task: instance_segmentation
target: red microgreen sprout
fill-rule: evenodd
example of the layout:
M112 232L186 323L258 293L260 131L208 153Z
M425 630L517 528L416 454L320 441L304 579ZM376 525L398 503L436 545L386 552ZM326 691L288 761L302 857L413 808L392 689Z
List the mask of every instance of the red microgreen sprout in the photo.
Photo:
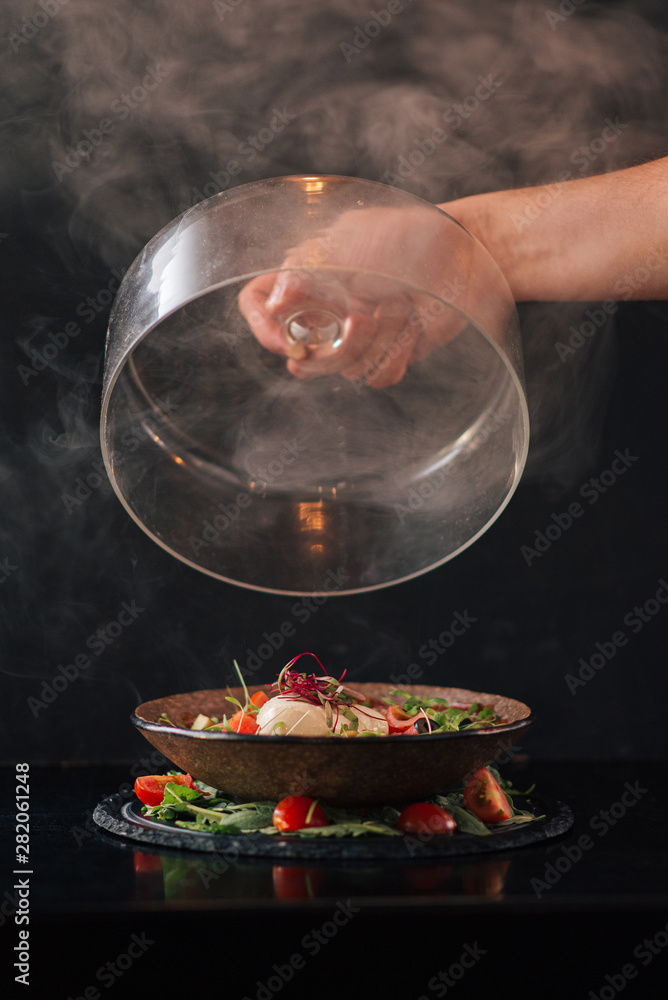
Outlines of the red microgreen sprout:
M325 667L314 653L302 653L292 659L280 672L272 690L279 698L296 699L315 705L321 705L325 708L327 720L331 730L336 732L342 710L340 706L349 706L358 702L364 702L366 696L343 684L346 669L338 679L324 673L320 676L303 673L293 668L302 656L311 656L324 672ZM371 715L358 703L355 710L363 715Z
M323 704L328 701L334 702L344 690L342 683L346 670L338 680L328 675L317 676L313 674L305 674L293 669L295 663L303 656L312 656L324 672L324 666L315 654L309 653L302 653L290 661L280 672L273 690L277 692L279 697L292 698L298 698L312 704Z

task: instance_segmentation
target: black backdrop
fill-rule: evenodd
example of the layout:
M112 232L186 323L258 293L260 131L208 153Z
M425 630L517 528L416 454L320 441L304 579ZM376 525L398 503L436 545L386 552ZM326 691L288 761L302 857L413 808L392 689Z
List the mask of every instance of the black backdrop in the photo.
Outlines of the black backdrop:
M101 210L79 226L71 188L54 183L52 141L64 133L73 93L93 87L90 65L75 80L60 67L55 14L40 36L9 50L3 131L0 257L4 290L0 303L2 372L0 460L1 757L36 761L133 759L144 745L127 720L135 704L152 697L231 683L233 658L244 664L258 651L264 663L253 679L269 681L289 658L306 649L317 653L332 674L347 668L349 680L400 678L411 666L414 679L510 694L532 705L537 720L521 751L544 757L658 756L666 751L662 735L668 694L664 652L668 631L667 441L668 308L658 303L625 303L574 359L559 360L555 348L596 304L530 304L520 308L536 437L527 475L505 512L480 540L452 562L411 582L366 595L332 597L320 606L225 585L181 565L152 543L125 514L99 470L98 424L105 327L118 274L150 236L180 210L184 192L200 191L218 161L177 146L168 150L181 178L146 221L152 165L165 136L155 130L148 110L138 111L131 140L143 183L123 197L145 215L126 242L110 239L109 220ZM337 144L310 146L311 118L292 141L256 164L240 181L291 172L356 172L375 180L396 161L401 145L379 154L373 168L351 138L343 170ZM406 19L349 69L358 83L409 79L428 89L435 84L410 46L429 32L424 10L406 10ZM555 180L559 156L567 165L574 142L571 132L552 144L550 163L507 155L500 142L489 151L505 184ZM236 143L279 97L264 80L235 105L237 118L226 124ZM333 3L330 55L335 76L348 69L339 49L367 13L353 3ZM660 125L636 143L633 134L615 160L592 163L590 173L663 153ZM488 170L480 182L458 176L415 192L439 200L493 186ZM136 616L110 644L90 638L117 618L126 602ZM268 13L279 27L287 9L267 2L259 12L232 7L251 29ZM457 612L476 621L447 649L438 642ZM136 17L152 18L166 34L163 4L136 4ZM264 655L285 621L294 624L296 633L268 657ZM322 37L325 20L293 22L302 37ZM594 15L578 11L561 30L576 39L578 17L590 33ZM556 538L563 513L577 499L584 513ZM625 96L613 81L604 96L611 111ZM552 542L542 553L528 551L549 525ZM601 127L574 121L578 136L598 136ZM85 173L103 169L94 158L78 168L83 188ZM238 30L230 15L213 23L220 32ZM200 86L194 64L187 84L196 95ZM653 100L662 94L663 79L651 79ZM544 391L543 375L552 372L552 396ZM609 475L617 451L628 458ZM21 20L15 10L9 17L7 32ZM105 199L104 173L94 196ZM656 24L656 4L642 10ZM603 475L604 491L586 483ZM156 189L165 180L161 165L154 178ZM243 38L233 57L244 63ZM63 338L72 321L81 332ZM489 70L482 57L473 74Z

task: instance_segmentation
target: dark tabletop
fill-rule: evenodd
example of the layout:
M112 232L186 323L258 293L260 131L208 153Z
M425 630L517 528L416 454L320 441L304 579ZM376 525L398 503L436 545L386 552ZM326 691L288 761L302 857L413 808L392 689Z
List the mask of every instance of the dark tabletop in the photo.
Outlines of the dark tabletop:
M382 983L408 996L444 997L456 984L458 996L486 994L485 984L504 983L518 996L608 996L623 983L629 997L654 996L655 984L668 973L668 865L666 861L665 765L660 762L516 762L503 769L519 788L536 783L538 792L571 806L576 820L570 832L542 843L475 857L396 861L331 861L322 863L214 856L137 846L99 830L91 820L95 805L109 794L130 798L132 765L31 768L30 794L31 818L30 864L14 877L13 771L2 771L3 856L5 864L1 935L5 945L16 945L19 926L13 922L14 882L30 880L30 941L38 974L63 982L62 997L105 995L105 989L167 979L174 986L198 962L212 982L225 983L225 995L252 998L315 989L326 971L333 997L332 975L341 975L341 990L352 996L374 995ZM44 963L46 954L60 956L56 965Z

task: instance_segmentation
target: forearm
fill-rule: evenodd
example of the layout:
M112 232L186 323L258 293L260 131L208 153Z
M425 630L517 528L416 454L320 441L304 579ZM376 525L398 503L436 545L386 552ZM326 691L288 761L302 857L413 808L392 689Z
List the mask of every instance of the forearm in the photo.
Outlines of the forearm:
M543 186L482 194L438 206L458 220L486 246L506 276L516 301L570 301L668 298L668 157L647 164L602 175Z

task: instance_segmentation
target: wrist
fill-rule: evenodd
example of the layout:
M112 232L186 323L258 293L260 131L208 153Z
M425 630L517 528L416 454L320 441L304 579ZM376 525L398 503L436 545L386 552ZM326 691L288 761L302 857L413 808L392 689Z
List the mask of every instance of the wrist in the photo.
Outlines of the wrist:
M550 294L553 277L546 288L545 276L552 274L560 253L556 236L547 241L540 238L541 232L532 231L532 223L548 197L559 197L554 192L558 185L552 185L547 188L528 188L488 193L469 197L437 206L462 224L488 251L499 267L508 283L512 295L517 302L560 297Z
M668 298L666 226L668 215L668 157L636 167L587 178L570 179L549 185L483 194L440 205L475 236L493 256L507 280L516 301L578 301Z

